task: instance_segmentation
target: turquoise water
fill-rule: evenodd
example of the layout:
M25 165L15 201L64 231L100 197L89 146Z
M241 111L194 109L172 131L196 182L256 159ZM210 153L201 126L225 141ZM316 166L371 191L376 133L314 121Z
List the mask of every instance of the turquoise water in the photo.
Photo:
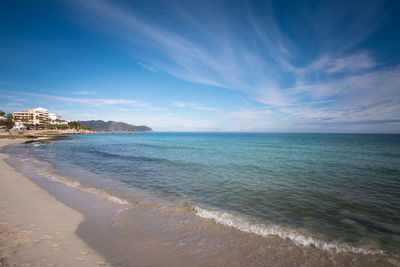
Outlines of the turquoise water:
M208 133L143 133L134 135L114 134L73 136L72 140L61 141L52 146L30 146L31 152L51 162L65 174L90 181L98 187L114 192L112 187L128 189L123 196L127 195L130 189L141 189L188 201L198 215L246 231L258 234L275 234L283 238L289 238L298 244L311 245L324 249L336 249L359 253L380 252L397 257L400 245L400 135L288 134Z

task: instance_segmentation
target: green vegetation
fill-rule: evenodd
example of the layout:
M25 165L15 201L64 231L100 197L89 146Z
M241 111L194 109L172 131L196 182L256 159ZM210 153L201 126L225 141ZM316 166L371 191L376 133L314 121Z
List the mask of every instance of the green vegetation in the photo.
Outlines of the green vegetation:
M52 124L48 122L50 121L45 121L41 123L36 125L29 125L25 124L27 127L27 129L36 129L55 130L64 130L71 129L82 130L80 129L87 130L91 130L91 128L85 126L79 123L74 121L67 124Z
M69 126L66 124L57 124L52 126L56 128L54 129L62 130L69 129Z
M14 127L15 123L13 119L13 115L10 113L5 116L7 118L0 120L0 126L4 126L8 131L12 129ZM5 114L5 112L1 110L0 111L1 116L4 116Z
M5 116L5 112L2 110L0 110L0 116Z
M93 130L89 127L84 125L79 122L75 121L72 121L68 123L68 126L72 129L76 129Z

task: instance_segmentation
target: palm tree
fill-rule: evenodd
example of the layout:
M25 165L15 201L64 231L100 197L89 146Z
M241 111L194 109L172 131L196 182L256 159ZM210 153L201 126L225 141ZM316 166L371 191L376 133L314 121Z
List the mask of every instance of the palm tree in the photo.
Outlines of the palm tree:
M7 113L5 124L6 128L8 131L12 129L14 127L15 123L13 119L13 116L10 112L8 115Z

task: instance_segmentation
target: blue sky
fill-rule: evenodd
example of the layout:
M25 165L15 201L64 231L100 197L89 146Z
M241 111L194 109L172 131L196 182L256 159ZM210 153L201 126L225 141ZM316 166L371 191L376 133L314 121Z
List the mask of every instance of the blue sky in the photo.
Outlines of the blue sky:
M97 119L123 121L137 125L147 125L158 131L234 131L277 132L400 132L400 34L399 1L140 1L80 1L76 0L54 1L5 1L0 2L0 108L8 112L18 111L33 107L43 106L70 120L84 120Z

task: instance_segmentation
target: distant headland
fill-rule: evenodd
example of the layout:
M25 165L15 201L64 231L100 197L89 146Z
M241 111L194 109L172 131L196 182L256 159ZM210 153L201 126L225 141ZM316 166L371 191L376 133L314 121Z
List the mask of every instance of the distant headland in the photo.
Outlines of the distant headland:
M129 124L122 122L108 121L106 122L102 120L91 120L89 121L78 121L79 123L92 129L95 131L119 131L140 132L153 132L153 131L150 127L146 126L137 126Z

